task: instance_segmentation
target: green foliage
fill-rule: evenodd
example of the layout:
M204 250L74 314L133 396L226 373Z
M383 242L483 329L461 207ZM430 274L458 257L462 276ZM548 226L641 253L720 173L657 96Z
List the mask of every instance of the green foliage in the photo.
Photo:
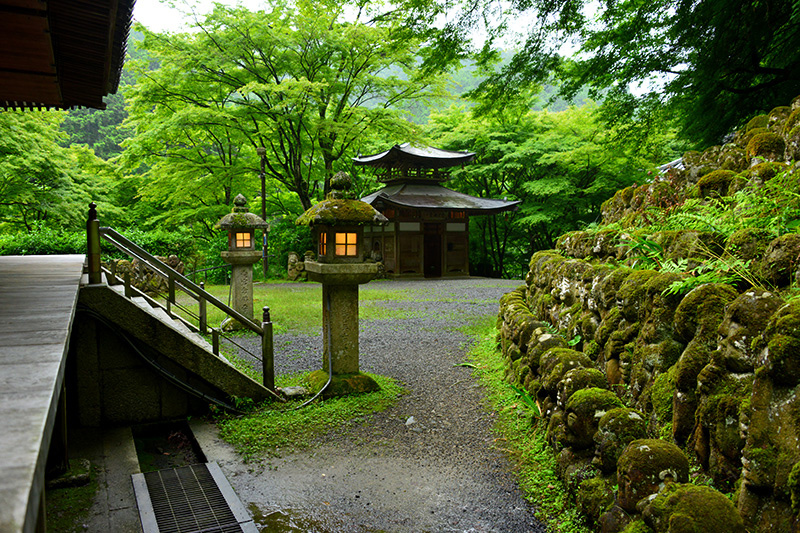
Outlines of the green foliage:
M646 3L634 0L601 3L534 0L512 3L512 16L529 22L527 40L510 62L481 84L476 94L486 102L502 101L528 86L555 78L562 81L561 93L568 96L585 86L591 87L590 96L605 99L607 120L612 124L629 123L644 131L671 117L679 118L684 136L696 142L716 145L721 137L756 114L771 109L776 102L789 102L796 94L795 78L800 47L800 28L796 23L800 10L800 3L777 0L751 2L658 0ZM470 4L469 15L463 15L462 24L468 27L488 19L475 15L480 6ZM559 56L565 43L578 48L571 60ZM488 65L495 56L490 52L491 40L479 56ZM498 33L508 27L507 19L500 19ZM490 2L482 5L487 11L496 5Z
M449 186L472 195L522 201L519 212L471 219L470 261L476 274L494 276L525 275L512 270L519 265L524 266L531 254L537 250L553 248L558 235L599 219L601 204L619 189L645 177L642 169L651 165L630 150L613 143L609 132L597 119L597 106L591 104L581 108L569 108L559 113L530 111L530 97L481 117L454 106L445 112L432 114L427 134L435 145L454 150L468 150L476 153L476 162L453 172Z
M289 449L307 447L330 431L376 412L384 410L394 403L405 391L397 382L387 377L370 375L380 386L382 390L371 393L334 398L315 403L298 410L301 400L294 400L283 403L269 402L260 406L250 413L241 417L221 417L217 422L221 437L235 446L247 461L266 456L277 456ZM302 384L304 376L280 376L277 383L278 387Z
M196 32L188 34L158 34L146 31L141 46L158 65L154 70L152 60L137 63L138 83L125 94L131 103L128 124L137 131L126 144L122 160L129 170L139 170L138 190L144 200L167 208L157 221L211 224L226 211L232 197L241 192L251 198L260 190L260 163L264 165L268 214L301 214L327 191L327 181L337 169L351 166L346 155L354 154L371 131L394 137L411 137L410 126L395 108L403 101L423 101L438 94L443 81L433 76L422 78L415 68L420 41L390 18L361 20L373 14L371 7L362 6L354 21L344 15L344 7L334 2L322 4L303 1L291 4L275 3L268 10L252 12L242 7L217 6L206 17L195 21ZM399 69L405 77L391 75L389 69ZM266 150L262 158L255 154L258 148Z
M495 430L498 434L496 441L509 453L517 468L520 486L526 498L534 504L536 517L548 524L548 531L556 533L588 533L576 505L570 500L563 483L556 474L557 467L554 450L546 443L546 423L542 420L533 421L531 414L536 412L504 381L505 360L496 347L495 332L487 328L470 352L470 360L476 367L473 373L486 388L491 405L498 415Z

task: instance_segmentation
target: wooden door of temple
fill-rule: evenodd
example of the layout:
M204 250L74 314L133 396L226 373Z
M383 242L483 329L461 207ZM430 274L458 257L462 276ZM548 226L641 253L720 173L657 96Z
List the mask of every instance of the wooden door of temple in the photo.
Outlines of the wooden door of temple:
M424 223L423 227L424 233L423 254L424 278L438 278L442 276L442 239L441 228L442 224L438 223Z

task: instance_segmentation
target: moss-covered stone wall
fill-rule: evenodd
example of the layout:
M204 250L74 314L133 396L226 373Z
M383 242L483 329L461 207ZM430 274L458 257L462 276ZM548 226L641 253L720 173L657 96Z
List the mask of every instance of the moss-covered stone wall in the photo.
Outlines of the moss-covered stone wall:
M574 232L561 237L555 250L538 252L531 258L525 284L502 298L498 323L500 345L507 364L506 380L526 389L536 399L547 421L547 436L558 458L559 471L595 531L723 531L758 531L784 533L800 531L800 301L788 298L788 287L800 277L800 235L792 233L773 239L754 229L735 233L726 239L712 232L681 230L648 235L663 248L663 259L701 263L710 251L734 250L770 286L770 291L745 283L704 283L682 295L665 290L683 274L642 268L626 231L608 229L591 232ZM796 167L800 153L800 100L791 105L753 120L727 145L685 155L685 169L673 171L673 179L621 190L604 205L604 223L626 221L634 226L644 204L657 207L680 195L725 196L745 182L770 179L777 170ZM684 523L683 529L670 529L669 523Z

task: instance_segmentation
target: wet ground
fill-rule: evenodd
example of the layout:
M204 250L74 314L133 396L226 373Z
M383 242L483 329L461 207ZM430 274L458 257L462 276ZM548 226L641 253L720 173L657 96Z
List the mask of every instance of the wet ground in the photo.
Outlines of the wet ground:
M495 316L500 296L521 284L517 281L468 279L443 281L371 282L360 290L402 290L411 300L376 302L387 309L387 319L363 320L360 328L361 370L394 377L410 391L391 408L330 434L312 448L280 458L245 464L222 442L210 451L204 448L209 460L217 460L242 501L251 511L264 532L523 532L546 531L533 517L532 506L522 498L508 458L492 432L493 414L485 407L483 390L470 375L470 369L456 365L465 360L469 338L458 330L480 316ZM291 347L292 359L276 354L276 372L311 370L321 367L321 340L315 335L276 336L276 346ZM394 318L397 308L408 308L406 318Z

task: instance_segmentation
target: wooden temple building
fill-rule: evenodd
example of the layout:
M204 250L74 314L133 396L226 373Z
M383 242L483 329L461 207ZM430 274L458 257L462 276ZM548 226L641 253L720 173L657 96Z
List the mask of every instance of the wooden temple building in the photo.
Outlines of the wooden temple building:
M355 165L377 168L378 178L386 186L362 199L384 215L390 222L384 226L366 226L364 235L365 245L374 257L383 261L386 275L393 277L419 277L432 278L469 276L469 220L470 216L489 215L517 209L519 202L475 197L446 188L441 184L449 178L449 169L467 164L474 159L475 153L448 151L430 147L420 147L405 143L393 147L382 153L354 158Z

